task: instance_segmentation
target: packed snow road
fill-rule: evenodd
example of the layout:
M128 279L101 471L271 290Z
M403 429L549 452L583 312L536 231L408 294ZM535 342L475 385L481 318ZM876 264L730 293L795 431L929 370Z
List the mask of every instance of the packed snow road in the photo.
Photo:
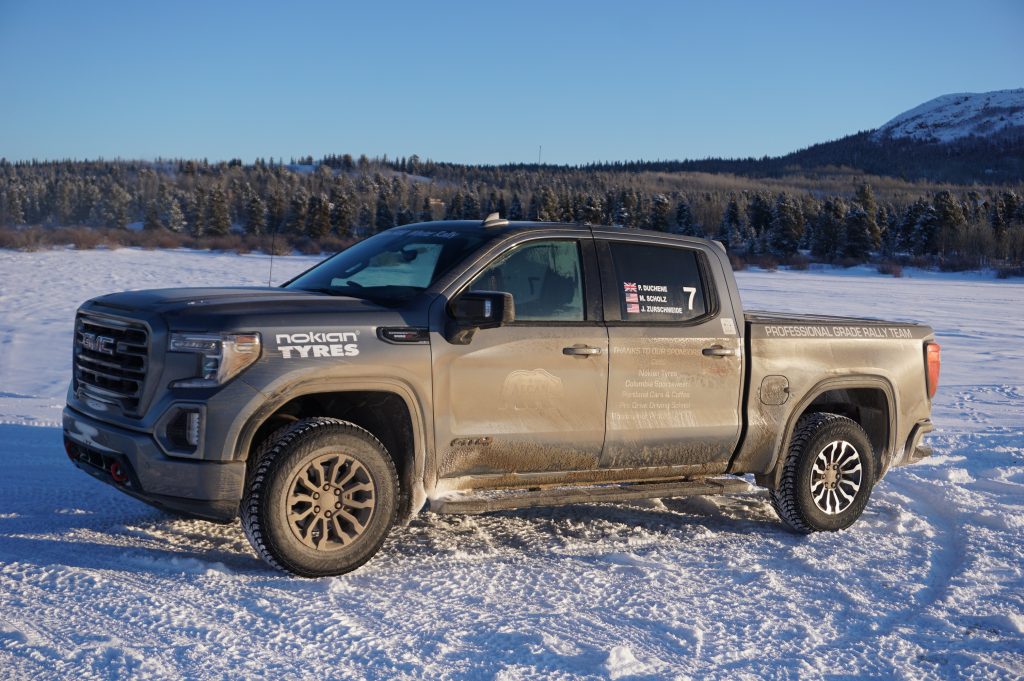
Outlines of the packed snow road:
M122 250L0 253L0 568L0 678L677 678L811 678L873 674L909 678L1020 678L1024 665L1024 285L969 275L912 274L895 280L863 270L738 274L746 307L922 320L933 325L943 346L943 379L936 405L935 458L892 473L877 487L862 520L846 532L798 537L783 531L761 491L725 497L519 511L474 517L420 515L409 527L398 529L377 558L351 576L310 581L275 573L253 555L239 527L178 519L137 502L77 471L63 456L58 420L69 375L72 314L81 300L111 290L160 286L267 283L266 257ZM299 257L274 260L278 282L314 262Z

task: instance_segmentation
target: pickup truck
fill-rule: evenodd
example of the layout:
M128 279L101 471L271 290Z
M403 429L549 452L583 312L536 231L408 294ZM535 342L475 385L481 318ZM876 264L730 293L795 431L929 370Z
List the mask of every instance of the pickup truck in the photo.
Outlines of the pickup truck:
M220 522L238 518L255 551L272 566L303 576L336 575L360 567L377 551L392 527L428 507L434 513L477 513L536 506L708 494L750 489L745 474L770 491L770 501L785 526L799 533L842 530L859 518L873 487L891 467L909 464L931 453L923 442L939 377L940 351L931 328L923 325L837 317L744 312L725 249L717 242L650 231L572 224L510 222L491 215L487 220L431 222L391 228L347 248L277 288L188 288L132 291L102 296L82 304L76 315L72 381L62 419L66 451L77 467L143 501L174 512Z

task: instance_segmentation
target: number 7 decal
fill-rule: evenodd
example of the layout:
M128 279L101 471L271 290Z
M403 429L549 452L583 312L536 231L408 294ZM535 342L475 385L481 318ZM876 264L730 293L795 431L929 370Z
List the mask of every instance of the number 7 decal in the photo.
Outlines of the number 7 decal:
M685 294L688 294L688 310L691 311L693 310L694 297L697 290L695 287L689 287L685 286L681 288Z

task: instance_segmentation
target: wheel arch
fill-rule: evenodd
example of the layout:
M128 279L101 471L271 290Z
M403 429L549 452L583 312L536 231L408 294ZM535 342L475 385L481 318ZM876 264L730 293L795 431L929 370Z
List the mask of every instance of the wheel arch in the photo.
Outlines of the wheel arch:
M788 450L800 419L808 413L819 412L835 413L850 418L861 426L867 434L872 446L876 468L876 481L883 476L896 449L898 404L896 392L891 382L885 377L876 375L852 375L823 379L807 392L790 413L784 431L784 435L774 453L774 459L767 475L758 477L760 483L772 489L777 487Z
M427 496L425 485L429 453L427 423L422 405L412 388L401 382L388 379L358 379L340 385L336 382L312 379L294 385L273 395L243 421L233 447L233 460L247 461L247 469L251 469L250 454L258 448L261 442L281 427L301 418L325 416L349 421L367 430L385 445L397 468L402 489L399 522L405 522L425 505Z

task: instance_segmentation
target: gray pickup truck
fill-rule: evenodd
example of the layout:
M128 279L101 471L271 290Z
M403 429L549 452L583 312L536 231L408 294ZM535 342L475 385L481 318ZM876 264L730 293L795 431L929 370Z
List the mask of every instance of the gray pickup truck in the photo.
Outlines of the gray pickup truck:
M787 527L800 533L847 528L862 513L872 488L890 467L911 463L931 453L923 444L939 374L940 350L929 326L849 318L744 312L725 250L716 242L661 233L585 225L512 222L491 217L484 221L433 222L392 228L338 253L278 288L188 288L122 292L89 300L76 313L72 382L62 420L67 454L79 468L139 499L171 511L225 523L238 517L257 554L276 567L304 576L337 575L357 568L377 551L392 527L426 508L439 513L476 513L535 506L722 493L749 487L738 475L753 474Z

